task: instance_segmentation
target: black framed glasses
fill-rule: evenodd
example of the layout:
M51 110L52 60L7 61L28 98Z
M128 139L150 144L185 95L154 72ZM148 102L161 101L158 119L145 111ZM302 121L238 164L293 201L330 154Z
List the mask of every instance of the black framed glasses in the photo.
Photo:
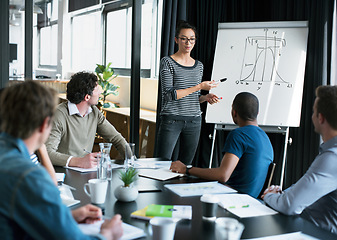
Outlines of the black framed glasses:
M186 43L189 42L192 44L194 44L196 40L196 38L192 38L182 37L178 37L179 39Z

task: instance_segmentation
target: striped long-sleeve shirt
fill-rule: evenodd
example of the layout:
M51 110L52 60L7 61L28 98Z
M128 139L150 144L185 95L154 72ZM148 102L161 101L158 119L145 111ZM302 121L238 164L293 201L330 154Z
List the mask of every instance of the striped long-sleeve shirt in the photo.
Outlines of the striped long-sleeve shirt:
M189 88L201 83L202 78L203 74L203 65L200 61L196 60L194 66L189 67L181 65L168 56L161 59L160 66L160 76L162 95L162 104L161 115L177 116L184 117L197 117L201 115L200 105L199 103L200 91L194 92L182 98L177 99L177 95L176 90Z

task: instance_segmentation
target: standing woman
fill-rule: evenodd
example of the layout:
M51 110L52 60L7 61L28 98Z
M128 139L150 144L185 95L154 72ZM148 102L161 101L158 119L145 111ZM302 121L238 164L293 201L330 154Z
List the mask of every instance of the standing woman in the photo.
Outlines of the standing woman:
M218 102L218 98L215 94L200 95L200 91L204 90L208 91L212 88L218 86L212 81L202 81L203 71L203 65L200 61L193 59L190 55L196 41L196 28L185 21L180 21L177 26L175 37L175 41L178 46L178 51L172 55L162 58L160 64L160 73L162 106L160 114L161 119L157 135L158 143L157 153L158 157L163 157L174 160L172 155L177 142L180 136L178 159L187 165L192 163L199 141L201 125L201 115L200 104L206 101L212 104Z

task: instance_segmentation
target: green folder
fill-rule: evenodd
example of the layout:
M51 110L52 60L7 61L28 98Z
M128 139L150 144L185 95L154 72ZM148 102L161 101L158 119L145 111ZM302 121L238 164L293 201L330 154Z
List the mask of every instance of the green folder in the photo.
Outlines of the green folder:
M162 205L152 204L150 205L149 205L146 211L146 216L156 216L161 217L180 218L184 218L191 219L192 217L192 207L188 205Z

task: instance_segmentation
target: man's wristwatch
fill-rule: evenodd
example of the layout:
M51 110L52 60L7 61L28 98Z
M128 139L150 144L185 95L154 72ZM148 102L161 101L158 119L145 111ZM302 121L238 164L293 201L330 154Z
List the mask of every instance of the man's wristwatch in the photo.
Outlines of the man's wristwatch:
M186 168L186 175L190 176L188 175L190 175L189 170L194 167L191 165L187 165Z

